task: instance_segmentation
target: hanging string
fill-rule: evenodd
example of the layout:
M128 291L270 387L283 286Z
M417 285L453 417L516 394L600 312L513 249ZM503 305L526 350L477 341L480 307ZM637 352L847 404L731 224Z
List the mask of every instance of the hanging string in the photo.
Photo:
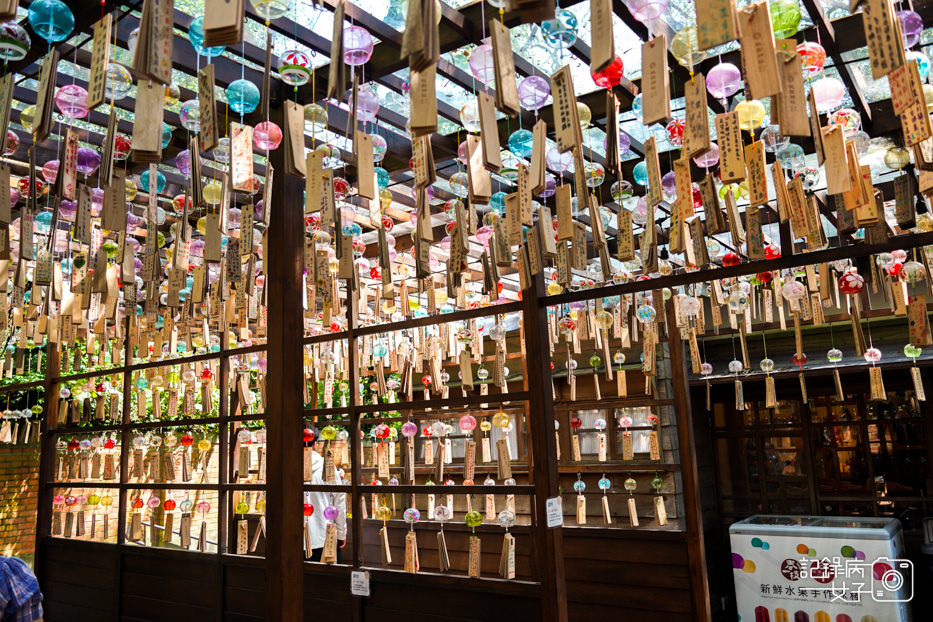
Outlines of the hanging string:
M312 149L316 148L317 121L319 115L317 109L314 109L314 118L312 122ZM312 90L312 98L316 99L316 67L312 66L311 76Z
M481 10L482 32L482 39L485 40L487 35L486 31L485 8L486 3L481 1ZM489 93L489 89L488 85L485 80L483 83L484 91L487 95ZM475 83L476 80L474 75L473 81L474 85L474 96L476 92Z
M865 323L868 334L868 341L869 349L874 349L871 331L870 325L870 321L868 317L865 318ZM872 367L874 367L876 361L871 360Z
M225 110L225 138L227 138L228 163L230 155L231 147L229 140L229 117L230 109L229 102L228 100ZM213 181L217 181L217 168L212 168ZM228 165L221 165L226 169Z
M200 67L201 55L199 51L196 55L196 74L200 72ZM190 144L190 129L186 128L186 142Z
M456 159L457 166L457 170L458 174L462 172L462 162L459 156ZM461 142L461 132L462 126L458 125L457 130L457 142L458 146Z

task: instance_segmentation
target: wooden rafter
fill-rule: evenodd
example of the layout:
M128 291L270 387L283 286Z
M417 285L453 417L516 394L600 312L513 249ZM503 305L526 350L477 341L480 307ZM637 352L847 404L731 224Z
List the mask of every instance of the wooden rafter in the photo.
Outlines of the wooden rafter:
M872 112L854 72L853 68L843 60L836 41L836 33L833 25L827 17L822 3L816 0L803 0L803 3L820 34L820 40L828 55L832 60L854 104L856 111L860 114L863 126L871 128L872 124Z

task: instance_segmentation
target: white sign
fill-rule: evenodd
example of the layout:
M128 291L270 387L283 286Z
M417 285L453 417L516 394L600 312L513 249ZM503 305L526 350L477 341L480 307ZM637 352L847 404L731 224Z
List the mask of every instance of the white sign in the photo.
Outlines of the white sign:
M552 528L561 527L563 524L563 515L562 500L560 496L552 498L548 498L546 501L547 528L551 529Z
M351 594L356 596L369 597L370 595L370 576L368 571L353 571L351 574Z

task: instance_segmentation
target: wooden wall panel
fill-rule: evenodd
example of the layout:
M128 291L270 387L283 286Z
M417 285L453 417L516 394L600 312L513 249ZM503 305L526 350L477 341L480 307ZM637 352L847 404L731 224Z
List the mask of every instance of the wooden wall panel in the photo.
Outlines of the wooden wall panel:
M403 573L385 573L376 577L372 589L372 597L363 600L363 619L369 622L376 620L422 620L429 622L448 620L479 622L510 622L537 621L542 619L541 604L537 594L539 586L510 582L492 583L441 575L426 575L414 576ZM501 589L505 593L496 593Z
M582 528L578 530L568 529L564 532L565 546L565 558L583 560L603 560L641 564L649 560L653 563L664 565L685 565L686 549L682 534L674 532L650 532L646 530L612 530L606 531Z
M568 580L587 582L619 584L631 586L646 586L659 589L686 590L689 585L689 572L687 567L652 563L650 559L640 563L567 559L568 567L573 567L574 573ZM582 589L578 595L580 601L585 599L586 593Z
M493 618L471 617L460 617L456 608L451 607L452 613L444 613L434 614L402 612L396 609L389 609L370 607L365 607L365 622L398 622L401 618L408 622L474 622L480 620L494 619ZM531 611L527 610L511 615L509 619L515 622L538 621L542 619L539 610ZM485 615L481 612L472 612L478 615Z
M340 620L352 620L353 598L350 593L349 567L322 567L318 565L312 568L310 563L305 565L303 592L304 596L304 620L308 621L325 619ZM349 555L349 551L345 547L344 551Z
M201 622L214 616L216 610L209 608L204 608L189 606L167 601L156 597L152 598L123 594L121 598L121 621L158 622L170 616L173 621L182 622Z
M668 612L656 609L649 610L630 608L625 601L619 601L609 605L592 603L588 603L584 608L571 600L568 605L569 609L569 617L571 621L588 622L594 620L617 620L622 621L633 620L651 620L651 622L695 622L694 616L690 613L680 613ZM570 586L568 581L568 596L570 596Z
M43 604L46 622L66 621L75 622L108 620L115 619L116 608L115 591L119 580L116 548L112 546L46 538L38 554L40 562L38 566L40 586L44 596Z
M137 622L170 619L181 621L259 622L267 617L263 560L167 551L137 550L110 545L49 539L42 547L47 622L120 621ZM684 622L693 620L686 541L680 533L569 527L563 530L570 620L625 619L648 615L657 620ZM542 620L539 586L522 581L471 580L451 574L438 574L428 568L417 576L394 570L372 569L372 597L360 600L362 619L370 622L405 620L409 622L528 622ZM304 620L350 620L356 603L349 590L349 568L304 565ZM501 533L484 533L484 571L489 578L496 577ZM448 529L448 544L453 548L469 535L465 530ZM529 573L530 553L523 552L529 563L519 565L519 570ZM363 549L378 556L378 546L373 542ZM403 538L404 526L393 528L393 537ZM424 544L435 540L425 531ZM116 613L117 598L122 611Z
M621 619L649 616L653 619L676 622L693 620L692 598L686 541L680 533L617 530L607 531L580 529L564 529L564 547L570 620Z
M225 619L229 619L239 616L245 618L263 619L265 614L265 594L264 590L249 590L240 588L224 587L224 611Z
M58 603L88 610L88 613L94 613L98 615L108 615L112 610L112 593L108 590L55 581L47 583L43 590L43 599L49 603Z
M245 566L226 564L224 571L224 590L223 599L224 621L247 622L264 619L266 610L265 605L265 577L264 568L261 563Z
M97 622L101 620L110 620L115 619L112 613L106 613L95 611L85 606L78 606L62 603L61 601L43 600L44 620L48 622Z
M156 576L124 572L122 576L122 589L124 595L140 594L150 596L164 594L167 601L176 604L193 607L210 608L215 605L214 585L201 582L183 580L170 576Z
M219 577L216 556L148 550L135 551L130 549L123 551L120 589L121 619L156 621L165 619L168 615L179 622L201 622L215 616L220 586L216 583Z

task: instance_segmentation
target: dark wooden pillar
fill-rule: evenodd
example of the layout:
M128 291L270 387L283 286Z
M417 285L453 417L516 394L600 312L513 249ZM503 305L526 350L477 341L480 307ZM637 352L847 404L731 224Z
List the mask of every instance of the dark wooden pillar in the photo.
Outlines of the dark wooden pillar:
M348 362L351 393L348 403L348 414L350 421L350 470L351 492L349 528L352 529L351 566L355 569L361 568L363 561L362 552L363 526L361 494L362 478L362 459L361 418L357 408L360 400L359 365L357 353L356 330L358 326L358 315L359 293L356 284L356 277L345 279L346 291ZM362 597L352 595L351 608L351 621L356 622L362 619ZM344 252L351 252L345 245ZM347 563L345 552L343 563Z
M120 487L119 492L116 496L119 502L118 517L117 544L125 544L127 529L128 490L127 485L129 469L129 457L132 438L131 413L133 408L135 392L131 367L134 361L133 348L130 344L130 336L131 328L137 320L134 307L131 303L125 311L124 324L123 381L123 395L120 436ZM114 610L120 613L121 601L117 593ZM120 568L122 563L122 556L118 556L118 580L121 580Z
M304 333L302 291L304 253L303 198L304 180L285 174L284 145L270 153L270 163L275 169L271 204L264 209L271 210L266 249L267 325L268 398L267 403L267 500L266 597L267 619L285 622L298 622L303 619L303 532L302 468L303 362L301 337ZM283 107L277 106L270 111L270 119L284 129Z
M38 487L36 536L34 565L36 574L41 578L44 570L43 549L43 539L49 535L51 530L54 487L50 485L55 471L56 452L55 437L49 432L57 427L58 399L58 379L60 371L60 344L50 344L46 345L46 364L45 377L42 384L43 396L43 410L40 431L40 458Z
M793 235L790 230L789 220L784 222L779 222L779 231L781 254L784 257L789 257L793 256L794 244L794 240Z
M682 480L688 554L690 566L689 572L695 621L708 622L711 618L701 504L698 483L698 477L691 403L687 381L687 369L679 330L676 326L676 317L673 298L665 304L666 320L671 367L671 377L673 392Z
M523 325L525 333L525 384L529 395L526 421L531 438L531 470L535 489L533 535L534 557L541 584L542 611L544 620L562 622L568 619L564 562L561 528L547 529L546 499L560 496L554 428L555 413L553 395L549 380L551 374L546 302L543 298L545 291L543 274L538 274L532 281L531 287L523 291Z

